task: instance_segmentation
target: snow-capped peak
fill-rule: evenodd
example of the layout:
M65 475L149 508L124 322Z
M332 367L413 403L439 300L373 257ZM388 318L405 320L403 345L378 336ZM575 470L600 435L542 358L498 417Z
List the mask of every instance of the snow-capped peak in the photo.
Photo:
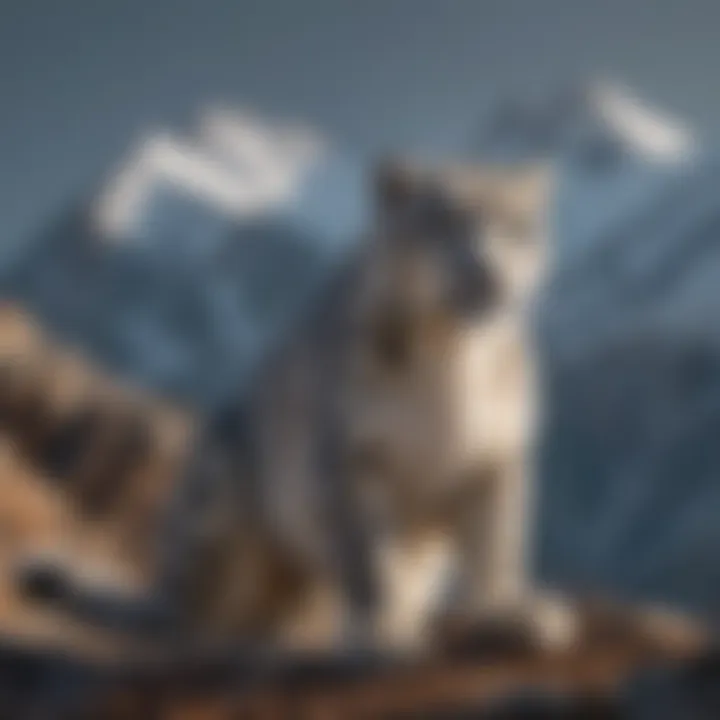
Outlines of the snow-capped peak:
M150 134L136 146L100 195L95 208L95 219L102 233L112 238L126 238L133 235L133 228L137 226L155 189L159 187L172 189L195 200L228 217L236 219L267 210L288 200L297 190L305 172L323 149L319 140L302 128L270 125L250 116L225 110L209 109L201 117L199 134L193 138L184 138L165 131Z
M696 141L692 131L674 118L638 99L621 87L605 82L599 82L593 86L588 94L590 108L618 138L624 140L626 144L647 158L674 161L683 159L693 152Z
M239 171L262 173L270 185L281 187L291 178L295 180L293 171L300 172L308 167L326 148L319 136L307 129L298 127L275 126L270 133L267 125L249 114L222 108L214 108L204 112L201 118L200 127L201 136L208 149L226 158L227 162L236 166Z
M696 149L696 137L692 131L674 118L642 101L621 86L605 81L596 81L535 97L513 98L496 105L481 133L479 150L481 154L519 159L541 156L571 155L596 166L596 161L626 155L654 163L677 162L689 157Z

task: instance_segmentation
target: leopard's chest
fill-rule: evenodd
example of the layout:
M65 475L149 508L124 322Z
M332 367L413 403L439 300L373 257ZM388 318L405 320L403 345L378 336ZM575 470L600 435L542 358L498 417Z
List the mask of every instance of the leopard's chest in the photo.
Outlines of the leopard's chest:
M467 333L459 342L452 363L452 397L454 428L454 452L460 463L502 460L513 454L522 453L530 440L534 425L536 402L531 351L524 326L519 318L503 317Z

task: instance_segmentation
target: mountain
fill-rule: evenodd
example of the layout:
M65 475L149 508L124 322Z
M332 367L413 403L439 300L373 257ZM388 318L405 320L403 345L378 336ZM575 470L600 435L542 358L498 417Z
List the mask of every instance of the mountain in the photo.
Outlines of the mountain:
M197 136L183 139L164 131L146 136L95 190L28 244L20 256L0 273L0 291L35 312L59 336L115 372L195 406L211 404L242 386L242 377L335 257L358 233L363 212L363 181L357 163L297 126L283 126L225 110L209 110L201 116Z
M650 276L672 260L678 234L694 232L695 225L706 222L714 199L708 196L706 173L714 171L703 163L702 144L696 133L682 122L611 83L598 81L518 100L505 100L488 116L475 143L473 154L478 160L505 163L532 161L548 162L555 168L556 186L549 215L552 261L548 281L538 300L537 315L540 333L547 344L568 351L599 339L605 331L613 331L640 309L640 296L644 291L652 305L660 297L646 288L654 282ZM628 303L626 296L634 294L634 303Z
M474 153L484 159L510 162L535 157L563 156L588 170L616 167L616 160L633 159L660 165L676 162L693 154L697 148L697 141L691 129L674 117L642 100L621 85L603 80L595 80L580 84L560 87L552 91L526 94L521 97L498 98L491 106L491 110L482 120L472 143Z
M539 454L540 490L538 572L546 581L570 588L664 603L717 621L720 581L715 555L720 543L720 483L720 332L716 321L720 307L720 162L710 154L671 168L653 192L635 200L635 206L595 232L594 241L551 282L537 315L546 391L544 435Z
M554 270L537 304L536 317L544 395L543 423L536 465L540 484L536 517L535 571L539 580L567 590L665 604L716 623L720 594L720 576L716 560L720 537L720 326L720 163L688 128L625 92L604 84L502 107L487 126L485 150L476 154L502 162L550 158L557 166L559 182L551 216L555 255Z
M164 130L147 133L90 192L0 270L0 291L30 307L57 332L115 371L190 403L212 403L236 386L310 286L359 231L367 211L362 164L307 129L224 108L209 108L201 113L193 135L183 136ZM561 187L555 209L558 244L564 258L592 232L578 230L578 207L588 228L619 212L630 186L652 190L654 180L692 145L688 132L613 88L598 85L582 91L566 91L537 100L522 112L499 109L484 132L497 151L513 142L535 156L551 152L562 159ZM661 139L652 148L638 141L638 118ZM607 155L613 162L597 163L598 149L616 143L624 152Z
M720 576L715 559L720 542L720 530L716 521L720 506L720 443L720 344L717 335L642 321L630 332L566 363L555 363L549 376L544 435L539 454L540 500L536 572L545 581L574 591L597 592L604 596L666 604L688 612L697 613L714 622L720 593Z
M701 146L689 131L616 88L595 87L544 98L522 111L498 111L474 156L498 162L555 157L560 181L552 214L557 263L537 308L537 327L545 388L545 419L538 459L539 480L537 571L541 579L571 589L593 588L612 594L662 601L711 614L720 596L714 549L720 546L718 476L720 472L720 337L716 320L720 303L720 254L717 239L720 217L720 163L701 154ZM303 134L224 111L205 114L197 137L186 140L164 132L146 137L104 182L25 248L18 261L0 270L0 290L36 312L56 333L122 375L195 405L206 406L234 391L321 274L356 235L366 214L362 168L352 157Z
M552 213L553 235L559 268L583 256L586 248L607 236L613 224L657 194L667 178L672 176L678 166L691 162L701 145L695 133L678 120L638 98L621 86L603 81L595 81L519 99L511 98L499 101L481 124L470 148L472 155L482 161L505 163L538 160L552 162L557 170L558 184Z

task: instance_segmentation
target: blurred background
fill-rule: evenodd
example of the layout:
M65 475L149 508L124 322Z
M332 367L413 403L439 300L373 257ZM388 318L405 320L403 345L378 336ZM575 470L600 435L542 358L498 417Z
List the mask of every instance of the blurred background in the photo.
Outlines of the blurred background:
M720 592L720 522L720 442L720 335L717 321L720 298L720 171L713 153L720 114L712 77L720 58L716 32L720 9L713 0L541 0L115 0L7 0L0 10L0 293L108 374L194 412L212 407L233 391L271 338L282 332L287 312L355 241L367 217L367 172L380 153L395 152L496 162L553 157L561 168L551 213L556 262L536 314L549 412L541 446L537 573L542 580L569 590L664 602L714 620Z

